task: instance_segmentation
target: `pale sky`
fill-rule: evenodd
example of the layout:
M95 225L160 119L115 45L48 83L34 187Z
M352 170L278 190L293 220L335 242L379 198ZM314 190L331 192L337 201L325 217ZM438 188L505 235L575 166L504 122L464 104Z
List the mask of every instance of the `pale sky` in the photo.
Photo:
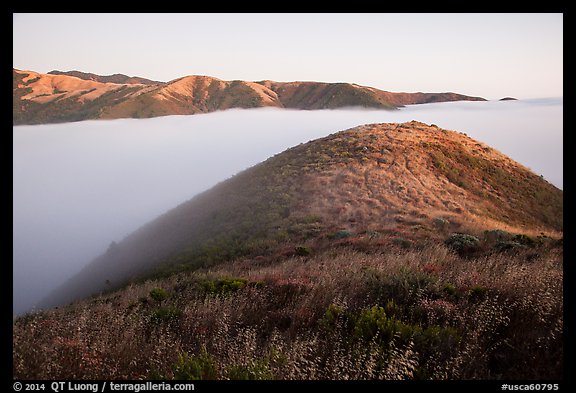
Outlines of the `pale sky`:
M396 92L453 92L493 99L511 96L520 99L563 96L563 13L539 14L383 14L340 13L286 14L45 14L13 14L13 67L40 72L76 70L104 75L119 73L162 81L168 81L187 75L207 75L226 80L249 80L348 82Z

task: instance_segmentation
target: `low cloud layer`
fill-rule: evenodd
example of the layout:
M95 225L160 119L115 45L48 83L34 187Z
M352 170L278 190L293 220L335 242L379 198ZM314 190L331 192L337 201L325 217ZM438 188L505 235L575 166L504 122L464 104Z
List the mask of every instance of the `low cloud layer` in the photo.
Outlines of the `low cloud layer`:
M361 124L377 122L401 122L415 120L462 132L493 147L515 159L560 188L562 183L562 100L490 102L462 102L411 106L398 111L359 110L298 111L273 109L233 110L193 116L173 116L142 120L87 121L77 123L13 127L13 215L14 313L28 311L52 289L61 284L107 248L112 241L117 241L160 214L234 174L292 146Z

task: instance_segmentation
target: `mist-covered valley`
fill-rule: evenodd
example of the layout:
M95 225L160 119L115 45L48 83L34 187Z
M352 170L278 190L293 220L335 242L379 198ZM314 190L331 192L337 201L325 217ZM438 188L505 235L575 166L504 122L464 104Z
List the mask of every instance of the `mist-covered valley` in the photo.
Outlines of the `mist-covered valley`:
M201 115L160 117L142 120L134 119L13 127L13 274L14 313L21 313L30 309L50 291L65 281L108 247L153 218L227 178L292 146L361 124L380 122L401 122L415 120L462 132L497 149L533 170L558 187L562 189L562 120L563 102L561 98L517 101L461 102L416 105L393 111L353 109L305 111L272 109L232 110Z

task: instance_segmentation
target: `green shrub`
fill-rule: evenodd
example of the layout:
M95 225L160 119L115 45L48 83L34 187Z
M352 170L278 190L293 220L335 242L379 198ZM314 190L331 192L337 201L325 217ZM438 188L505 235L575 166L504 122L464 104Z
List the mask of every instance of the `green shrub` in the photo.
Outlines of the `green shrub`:
M168 379L166 377L166 376L157 369L156 368L152 368L148 373L146 379L149 380L154 380L159 381Z
M456 350L456 346L460 341L460 337L455 328L449 326L443 327L435 325L431 325L424 328L421 325L405 323L393 317L388 316L383 308L379 306L373 306L373 307L362 310L355 324L354 333L355 337L362 340L371 340L375 338L384 346L389 345L393 340L402 345L407 345L412 341L417 352L423 355L423 360L432 359L439 354L448 356Z
M512 240L526 246L532 247L536 245L537 242L531 237L527 235L523 234L518 234L514 236Z
M228 368L226 374L227 378L231 380L274 380L274 375L267 362L263 360L252 360L249 364L243 365L235 365Z
M479 250L480 246L480 241L476 236L460 233L453 233L444 242L446 246L460 254L472 253Z
M356 337L365 340L370 340L378 335L379 340L384 344L389 344L397 333L405 343L413 334L415 330L414 326L407 325L393 317L388 317L384 309L378 305L362 310L356 322L354 331Z
M499 241L495 244L494 248L497 252L514 251L519 251L527 248L527 246L516 241Z
M442 327L437 325L433 325L426 328L416 331L412 338L415 345L415 349L421 354L422 363L426 364L429 360L438 361L438 358L448 359L458 351L458 346L461 340L461 338L456 329L452 327Z
M450 223L447 219L439 217L437 217L432 220L433 225L438 229L442 230L447 228L448 227Z
M151 315L150 320L156 324L160 324L172 322L178 320L182 315L182 310L176 307L172 306L163 306L165 307L160 307L154 310Z
M450 283L446 283L442 289L443 294L447 297L449 298L453 298L457 297L458 294L457 289L454 285Z
M321 327L327 330L333 330L336 326L337 320L343 315L344 311L342 308L334 304L330 304L326 310L324 314L320 320L319 323Z
M200 354L196 356L192 356L182 352L179 356L178 362L173 366L174 378L176 380L214 380L218 378L218 373L217 364L215 358L209 354L208 354L206 350L202 350Z
M220 279L212 280L205 280L200 283L201 287L206 293L214 295L228 295L237 291L243 288L248 284L248 280L244 278L234 277L228 277Z
M332 235L331 237L334 239L340 239L347 238L353 235L352 234L352 233L348 231L344 230L340 230Z
M489 242L500 241L506 241L510 240L513 236L513 235L506 231L498 229L493 229L495 230L485 230L484 233L484 239Z
M473 285L468 292L469 298L470 300L474 302L479 301L484 299L488 291L488 289L487 288L480 285Z
M392 239L393 244L401 247L406 249L411 247L412 243L411 241L401 237L397 237Z
M167 291L162 288L153 288L150 292L149 294L152 299L158 302L161 302L169 297Z
M295 254L299 256L307 256L311 254L311 250L309 247L303 246L298 246L296 247L295 248Z

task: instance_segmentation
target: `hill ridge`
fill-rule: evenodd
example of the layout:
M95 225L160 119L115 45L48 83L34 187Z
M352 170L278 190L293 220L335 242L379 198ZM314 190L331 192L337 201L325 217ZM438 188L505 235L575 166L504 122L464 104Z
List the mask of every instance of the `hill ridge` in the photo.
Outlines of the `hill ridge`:
M247 255L263 255L302 244L327 241L335 233L378 234L383 247L399 237L411 243L443 238L450 231L478 233L496 229L519 233L558 235L562 230L563 192L503 154L463 134L414 121L405 123L381 123L358 126L290 148L222 182L165 213L128 236L95 260L42 304L47 306L70 301L79 294L85 296L103 289L104 281L117 285L157 268L176 269L208 266Z
M164 82L155 81L144 78L138 77L131 77L124 74L117 73L110 75L100 75L92 73L88 73L80 71L72 70L74 71L63 71L53 70L46 73L53 75L60 75L71 76L86 80L91 80L104 83L131 84L140 84L153 85L164 84Z
M171 115L189 115L233 108L255 108L267 106L308 110L341 108L357 106L384 109L397 109L405 105L452 101L485 101L485 99L451 92L437 93L395 93L351 83L340 82L336 83L304 81L299 82L249 81L234 80L226 81L211 76L189 75L165 83L119 74L104 76L76 71L52 71L47 74L13 69L13 125L36 124L77 121L93 119L143 118Z

